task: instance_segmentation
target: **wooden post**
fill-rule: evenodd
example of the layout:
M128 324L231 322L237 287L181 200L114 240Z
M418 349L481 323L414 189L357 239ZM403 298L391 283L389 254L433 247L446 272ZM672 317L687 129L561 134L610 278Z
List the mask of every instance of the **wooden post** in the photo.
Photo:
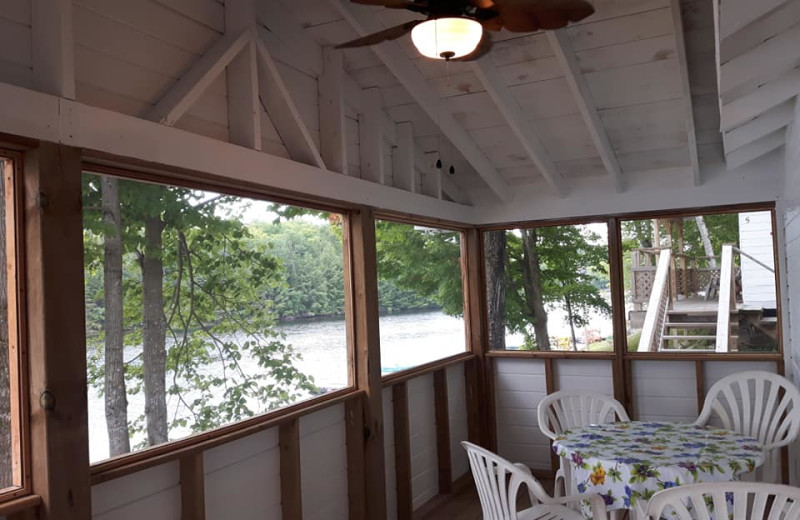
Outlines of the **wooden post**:
M545 381L546 385L546 394L549 395L557 391L555 380L555 365L552 358L544 358ZM554 473L559 469L560 464L559 457L550 449L551 469Z
M397 520L411 520L413 515L413 503L411 477L411 471L410 434L408 404L407 383L404 381L396 384L392 387L393 399L393 412L395 451L396 494L397 502Z
M624 405L629 414L632 410L630 398L630 393L626 389L626 380L628 376L624 359L627 352L627 325L625 312L624 280L622 254L621 229L619 219L611 217L608 221L608 234L609 258L612 307L613 331L613 340L615 357L612 363L612 378L614 393L614 397Z
M203 451L193 452L180 458L181 520L205 520L205 502L204 491L205 487L204 474Z
M354 320L353 327L353 341L355 360L355 380L357 387L365 392L363 407L365 484L366 517L372 520L386 518L385 460L383 426L383 407L380 348L375 227L374 215L372 209L364 207L349 214L346 239L349 246L349 264L352 270L352 291L351 295Z
M704 405L705 399L704 365L702 360L696 360L695 363L696 390L697 408L697 414L700 414Z
M81 196L81 153L79 149L43 142L38 148L25 154L25 232L27 308L27 333L29 352L31 419L32 491L42 497L40 520L90 520L91 514L88 426L86 399L87 375L85 342L82 219Z
M488 347L488 331L484 329L486 292L484 279L483 250L481 234L478 229L469 229L462 236L462 272L464 277L463 286L465 290L465 317L469 350L476 355L478 387L474 394L478 397L480 444L491 451L497 451L495 408L493 382L493 366L490 359L486 354ZM472 389L468 388L468 399ZM466 384L471 382L469 377Z
M299 420L295 418L281 424L279 429L281 497L282 520L302 520L302 493L300 447L299 430Z
M446 368L433 372L435 416L439 483L439 494L448 494L452 492L451 442L450 435L450 422Z

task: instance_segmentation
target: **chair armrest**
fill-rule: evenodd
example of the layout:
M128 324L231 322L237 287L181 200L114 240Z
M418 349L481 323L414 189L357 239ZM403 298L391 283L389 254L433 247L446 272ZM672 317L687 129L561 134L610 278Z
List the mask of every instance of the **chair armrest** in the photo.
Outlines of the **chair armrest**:
M549 498L542 501L543 504L554 505L561 505L578 504L582 501L586 501L589 502L592 512L593 520L605 520L607 519L605 502L599 494L592 493L572 495L558 498Z

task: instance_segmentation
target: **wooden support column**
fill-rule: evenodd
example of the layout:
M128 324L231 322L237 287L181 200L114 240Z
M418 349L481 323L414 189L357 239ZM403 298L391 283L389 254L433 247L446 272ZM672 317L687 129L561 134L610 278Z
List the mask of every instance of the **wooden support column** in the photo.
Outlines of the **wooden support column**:
M329 170L347 175L348 171L347 150L345 124L344 75L342 51L326 46L323 50L323 74L318 78L319 86L320 151L323 161Z
M181 501L181 520L205 520L205 497L204 495L205 483L203 451L193 452L180 458L180 479Z
M283 423L279 427L280 467L282 520L302 520L302 494L299 425L299 420L295 418Z
M225 4L225 27L226 33L239 34L243 31L249 31L252 36L239 54L231 60L227 67L227 86L229 137L231 143L261 151L261 107L259 96L256 49L254 37L256 24L255 5L254 0L228 0Z
M702 360L696 360L695 363L696 389L697 407L697 411L698 415L700 414L704 405L705 397L704 367Z
M625 303L621 235L621 229L619 220L611 217L608 221L608 234L610 275L611 287L614 351L615 355L612 366L612 373L614 393L614 397L624 405L630 415L632 411L631 392L628 391L629 367L624 358L627 353L627 325L625 313Z
M31 468L32 492L41 496L43 501L39 514L40 520L90 520L91 503L86 395L87 375L85 344L82 219L81 196L81 153L79 149L42 142L38 149L26 152L25 159L24 193L27 308L27 333L29 353L31 451L34 455Z
M452 492L452 474L450 429L449 402L447 383L447 374L446 368L435 371L433 375L434 383L434 399L436 424L437 446L439 494L448 494Z
M478 425L476 429L480 434L480 445L492 451L497 450L495 407L493 380L493 366L491 360L486 354L488 347L487 332L484 327L486 294L484 281L483 248L481 233L478 229L469 229L462 236L462 262L463 286L465 290L465 317L469 350L477 356L475 362L477 367L475 375L467 378L468 403L472 393L478 398ZM478 388L469 388L475 384Z
M418 192L414 159L415 149L413 133L413 125L409 122L396 123L397 145L393 152L393 172L394 186L409 192Z
M545 379L546 387L546 394L549 395L557 391L555 380L555 364L553 358L544 358ZM551 464L551 470L554 472L558 470L560 465L559 458L551 448L550 452Z
M362 90L362 111L359 115L359 145L361 178L367 180L381 184L385 183L384 152L383 113L380 88L371 88Z
M76 96L74 54L72 0L34 0L30 3L31 27L31 49L33 88L42 92L74 100Z
M381 373L376 247L374 214L371 208L364 207L349 214L346 238L349 256L347 260L352 272L352 285L349 297L352 304L354 322L352 326L352 342L356 361L354 379L357 387L366 393L363 404L363 419L365 483L365 499L366 519L386 519L385 463L383 425L383 388Z
M395 452L396 495L397 503L397 520L411 520L413 515L413 503L411 481L411 465L410 434L407 385L404 381L396 384L392 387L393 399L393 412Z

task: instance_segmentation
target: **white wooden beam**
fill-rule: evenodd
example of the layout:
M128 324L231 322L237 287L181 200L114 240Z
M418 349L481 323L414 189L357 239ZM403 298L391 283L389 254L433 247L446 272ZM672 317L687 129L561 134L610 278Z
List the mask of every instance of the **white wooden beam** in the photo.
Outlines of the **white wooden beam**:
M680 0L671 0L670 5L672 17L681 82L681 94L684 113L684 118L687 135L687 145L689 150L690 164L694 185L698 186L702 184L695 124L693 110L693 102L688 65L684 31Z
M606 170L613 180L618 193L625 192L625 182L614 150L598 112L586 79L581 71L567 32L563 29L556 31L547 31L548 40L561 66L580 111Z
M244 30L250 32L251 37L240 53L231 60L227 67L227 87L229 134L229 142L257 150L261 150L261 107L258 95L258 77L255 40L254 36L256 24L255 0L226 0L225 5L225 21L226 33L238 33Z
M565 179L558 170L540 139L532 123L524 119L524 112L504 81L503 77L499 72L489 57L485 56L473 63L473 69L483 84L487 92L494 101L498 109L521 143L527 154L537 167L547 182L557 195L562 197L566 195L568 191Z
M393 149L392 160L393 167L392 167L394 186L412 192L417 192L415 167L414 162L414 146L413 128L412 123L406 122L396 123L397 135L397 146Z
M253 37L252 31L243 29L236 33L227 33L217 40L207 52L192 65L189 69L157 103L154 107L145 114L146 119L170 126L174 125L188 110L206 90L209 86L225 69L233 58L237 56Z
M722 40L729 37L739 30L782 5L787 0L727 0L721 4L720 23L719 31ZM716 2L720 0L713 0Z
M273 0L257 1L256 8L260 35L275 59L315 77L319 77L323 73L322 49L302 28L297 21L280 2Z
M328 47L323 49L323 74L318 78L319 86L320 149L323 160L330 170L347 175L348 169L345 118L344 76L342 51Z
M361 178L381 184L385 183L384 154L383 114L381 104L381 96L379 87L362 90L361 100L362 110L359 114L359 146Z
M722 64L745 53L763 42L788 29L800 21L800 3L795 0L784 4L767 15L748 25L736 32L735 36L724 39L720 44L720 60Z
M469 204L470 198L454 181L447 173L440 172L441 192L455 202L463 204Z
M731 152L732 153L726 154L726 162L728 170L734 169L774 150L782 146L785 142L786 129L782 128Z
M726 153L729 153L763 137L773 132L789 125L794 120L794 107L795 101L788 101L771 109L754 119L730 131L723 134L723 140Z
M435 166L437 160L440 155L436 152L423 153L423 163L416 165L423 173L420 190L422 194L440 199L442 198L442 173L440 169Z
M751 85L755 87L766 78L773 78L797 65L798 57L798 49L800 49L800 23L791 28L767 40L740 56L722 64L720 68L720 93L723 98L726 93Z
M762 113L800 94L800 69L795 69L780 78L766 84L748 94L729 103L722 105L721 110L721 131L728 131L758 116Z
M479 148L472 137L455 119L451 110L441 104L439 97L422 74L408 58L396 42L387 42L371 48L431 119L438 122L439 128L443 134L472 166L494 194L504 202L513 199L513 192L510 186L497 171L485 155ZM328 0L360 37L385 28L369 14L363 15L356 13L357 7L352 7L344 0Z
M34 88L46 93L74 100L76 95L75 88L74 46L73 31L72 0L32 0L30 4L31 14L31 50L33 81Z
M258 72L260 97L265 109L289 153L290 157L294 160L325 169L325 164L309 130L306 126L267 48L261 40L257 40L257 48L259 56Z

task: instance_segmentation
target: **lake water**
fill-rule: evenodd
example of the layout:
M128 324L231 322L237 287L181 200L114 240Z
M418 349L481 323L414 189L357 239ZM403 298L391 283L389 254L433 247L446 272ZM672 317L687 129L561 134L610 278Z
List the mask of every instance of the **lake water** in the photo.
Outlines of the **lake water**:
M438 311L428 311L380 317L381 353L383 372L388 373L408 368L465 351L466 333L463 319L448 316ZM292 345L302 357L296 367L303 373L313 376L315 384L319 387L330 390L346 387L348 382L345 320L314 320L290 322L277 327L286 337L285 342ZM90 388L88 397L89 413L90 457L91 461L99 461L108 457L108 442L105 419L103 397L95 388ZM549 313L548 327L552 336L569 337L569 329L564 320L562 311L554 310ZM143 395L128 395L128 415L130 420L144 414ZM605 336L610 335L611 318L592 316L588 328L594 328ZM507 335L507 345L511 348L522 344L522 335ZM170 439L177 439L190 434L189 430L173 429L170 433ZM244 358L242 363L246 370L257 370L257 364ZM168 403L170 417L175 413L177 406L176 398L172 398ZM126 349L126 360L138 355L137 349ZM141 441L142 435L134 438L132 445Z

